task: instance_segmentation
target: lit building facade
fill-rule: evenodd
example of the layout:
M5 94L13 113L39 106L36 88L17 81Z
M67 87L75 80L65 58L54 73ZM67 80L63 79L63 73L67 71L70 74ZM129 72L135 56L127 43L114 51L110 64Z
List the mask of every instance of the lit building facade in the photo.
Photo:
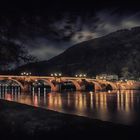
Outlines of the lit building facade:
M114 80L118 80L118 78L119 80L118 75L112 74L100 74L96 76L96 79L99 80L108 80L109 81Z

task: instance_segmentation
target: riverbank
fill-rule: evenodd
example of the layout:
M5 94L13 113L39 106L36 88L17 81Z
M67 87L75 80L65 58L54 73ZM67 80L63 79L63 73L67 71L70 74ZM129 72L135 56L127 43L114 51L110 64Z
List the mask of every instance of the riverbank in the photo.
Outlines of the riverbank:
M0 136L4 137L5 139L12 138L25 139L30 138L39 139L44 137L54 139L64 137L67 139L86 138L92 137L96 139L104 138L111 139L118 138L122 138L126 139L131 138L138 136L139 127L131 126L127 126L123 125L115 124L109 122L105 122L101 121L78 116L65 114L40 108L38 108L13 102L6 101L4 100L0 100Z

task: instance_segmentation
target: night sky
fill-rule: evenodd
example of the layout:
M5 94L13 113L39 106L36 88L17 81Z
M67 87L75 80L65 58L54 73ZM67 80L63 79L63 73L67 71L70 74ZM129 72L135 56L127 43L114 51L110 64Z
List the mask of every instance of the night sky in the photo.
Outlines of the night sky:
M35 56L40 60L47 60L59 54L68 48L77 43L102 36L119 29L129 28L137 26L140 26L140 10L138 2L134 0L130 2L126 0L114 1L91 1L87 0L83 1L78 0L72 1L53 0L49 1L33 1L7 2L1 3L0 8L0 34L4 30L10 37L16 43L24 45L29 51L29 53Z

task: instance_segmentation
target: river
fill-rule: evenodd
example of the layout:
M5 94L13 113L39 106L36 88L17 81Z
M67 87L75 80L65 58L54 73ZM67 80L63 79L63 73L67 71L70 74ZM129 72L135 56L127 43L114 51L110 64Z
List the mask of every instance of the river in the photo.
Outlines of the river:
M60 112L74 114L91 118L118 123L122 124L131 125L135 125L140 124L140 91L134 90L115 91L101 92L93 93L95 92L72 92L66 91L61 93L51 92L47 92L45 89L43 93L39 91L37 93L31 92L33 93L21 93L20 90L10 91L6 90L4 91L0 90L0 99L4 99L9 101L13 101L38 107L41 107L47 109L54 110Z

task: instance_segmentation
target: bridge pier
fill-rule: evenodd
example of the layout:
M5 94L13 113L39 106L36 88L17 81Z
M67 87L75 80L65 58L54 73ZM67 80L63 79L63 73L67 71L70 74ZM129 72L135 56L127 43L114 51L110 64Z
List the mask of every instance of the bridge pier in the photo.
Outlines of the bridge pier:
M60 85L58 84L54 85L56 86L51 87L51 91L54 92L59 92L60 90Z
M86 89L86 85L82 85L80 89L78 90L81 91L85 91Z
M26 84L22 87L24 88L21 88L21 91L24 92L29 92L29 86L30 85Z
M94 91L101 91L102 89L98 86L95 84L94 87Z

